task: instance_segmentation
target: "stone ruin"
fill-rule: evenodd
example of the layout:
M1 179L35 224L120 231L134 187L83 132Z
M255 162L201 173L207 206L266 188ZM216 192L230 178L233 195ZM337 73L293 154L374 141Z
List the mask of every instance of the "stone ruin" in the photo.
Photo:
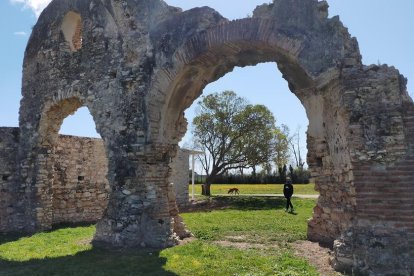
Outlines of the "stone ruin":
M51 199L52 208L50 214L52 218L51 225L85 223L96 223L102 216L107 206L109 195L111 191L107 177L108 163L102 139L59 135L55 146L53 170L53 182L51 186ZM0 127L0 218L4 218L6 213L12 211L9 190L16 167L15 157L19 146L19 128ZM169 181L174 184L174 189L177 205L181 209L187 208L189 204L189 194L188 190L189 176L189 157L191 150L179 149L171 164L172 170ZM7 229L9 221L0 219L0 229Z
M290 89L302 102L309 120L307 135L308 163L320 195L312 217L308 224L308 238L334 247L333 265L338 269L373 275L413 275L414 268L414 105L406 90L406 79L393 67L362 64L357 40L351 36L337 17L328 18L328 2L313 0L277 0L257 7L251 18L229 21L211 8L205 7L183 11L158 0L54 0L43 12L34 28L25 52L19 130L1 130L2 161L13 158L14 165L4 165L7 172L1 176L0 232L32 232L48 229L56 222L65 219L59 211L67 207L59 201L64 195L54 193L55 185L67 185L58 172L67 165L59 156L61 152L58 131L65 117L85 105L91 112L104 145L104 151L108 161L107 181L100 175L84 196L104 197L93 186L107 188L107 206L98 223L94 241L95 246L124 247L145 246L163 248L176 244L178 238L188 235L179 216L173 188L170 184L171 164L187 126L183 113L201 93L204 87L238 66L254 65L263 62L275 62L289 84ZM93 215L96 211L91 206L86 213Z

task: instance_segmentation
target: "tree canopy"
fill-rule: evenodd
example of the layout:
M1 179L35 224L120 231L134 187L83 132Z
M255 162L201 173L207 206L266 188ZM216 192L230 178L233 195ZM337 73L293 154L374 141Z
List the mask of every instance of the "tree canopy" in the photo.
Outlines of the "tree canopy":
M207 176L205 187L203 194L210 195L210 186L215 177L221 175L230 170L239 169L254 168L259 165L268 164L274 160L276 144L281 138L276 136L283 131L275 126L275 120L273 115L264 105L253 105L248 103L246 99L238 96L232 91L225 91L221 93L215 93L204 97L198 103L199 107L193 120L193 134L196 145L208 154L200 159Z

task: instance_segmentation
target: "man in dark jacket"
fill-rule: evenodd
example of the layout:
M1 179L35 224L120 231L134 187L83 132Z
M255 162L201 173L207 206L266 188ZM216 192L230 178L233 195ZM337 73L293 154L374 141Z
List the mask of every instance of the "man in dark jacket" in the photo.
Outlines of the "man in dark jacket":
M287 200L286 205L286 207L285 211L287 212L289 210L289 206L291 208L291 212L293 212L294 211L293 206L291 202L291 198L293 194L293 186L291 181L289 178L286 180L286 184L284 186L283 191L284 195Z

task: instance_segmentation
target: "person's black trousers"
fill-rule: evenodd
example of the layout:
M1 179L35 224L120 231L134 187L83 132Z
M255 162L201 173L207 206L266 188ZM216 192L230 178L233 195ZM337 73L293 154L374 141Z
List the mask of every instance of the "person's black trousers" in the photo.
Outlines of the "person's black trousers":
M293 210L293 206L291 202L291 197L286 197L287 200L286 205L286 210L290 208L289 207Z

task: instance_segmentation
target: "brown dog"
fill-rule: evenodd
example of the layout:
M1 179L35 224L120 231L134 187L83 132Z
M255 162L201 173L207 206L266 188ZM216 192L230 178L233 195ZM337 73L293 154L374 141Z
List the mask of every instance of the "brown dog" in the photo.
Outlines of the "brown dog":
M228 194L239 194L239 189L237 188L232 188L228 190Z

